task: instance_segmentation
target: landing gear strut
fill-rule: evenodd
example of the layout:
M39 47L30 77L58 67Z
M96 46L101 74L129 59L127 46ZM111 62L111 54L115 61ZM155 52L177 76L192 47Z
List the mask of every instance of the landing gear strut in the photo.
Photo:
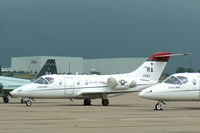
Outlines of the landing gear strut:
M9 102L9 98L8 97L4 97L3 99L4 103L8 103Z
M91 100L89 99L85 99L84 101L84 105L87 106L91 105Z
M109 100L107 99L102 99L102 105L104 106L108 106L109 104Z

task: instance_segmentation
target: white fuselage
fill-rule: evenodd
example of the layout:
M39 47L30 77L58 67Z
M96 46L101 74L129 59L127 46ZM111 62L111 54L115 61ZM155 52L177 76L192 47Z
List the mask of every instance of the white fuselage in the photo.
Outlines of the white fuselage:
M105 98L119 95L123 93L136 92L140 91L145 88L153 85L157 83L157 81L155 81L140 79L134 78L136 79L129 78L129 74L122 74L118 75L51 75L41 76L45 79L46 78L51 78L55 81L51 83L43 84L34 82L30 84L26 85L15 90L12 94L15 93L22 97L37 98L60 98L79 99L83 99L87 98L91 99L96 98ZM107 83L107 79L110 77L114 77L119 81L123 80L126 82L124 85L118 84L120 87L112 89L108 87ZM132 80L136 81L137 85L132 88L129 88L127 83Z
M106 98L120 95L126 93L134 92L138 92L157 83L168 61L171 56L176 56L171 53L165 52L161 52L159 53L155 53L146 60L139 68L132 72L123 74L109 75L62 75L56 74L58 75L46 75L41 77L32 83L18 88L9 93L13 96L17 96L31 98L59 98L80 99L84 99L84 105L90 105L90 99L101 98L103 105L108 105L110 101Z
M140 96L146 99L161 101L189 101L200 100L200 74L198 73L178 73L180 74L176 74L172 75L164 81L163 82L148 88L139 93L139 97Z

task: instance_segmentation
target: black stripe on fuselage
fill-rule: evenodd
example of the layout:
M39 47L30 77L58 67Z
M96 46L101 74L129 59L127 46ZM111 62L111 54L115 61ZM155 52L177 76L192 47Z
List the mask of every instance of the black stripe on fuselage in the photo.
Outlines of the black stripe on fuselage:
M91 88L89 89L93 88L96 89L100 88L104 88L104 89L109 87L107 86L96 86L94 87L84 87L70 88L58 88L44 89L38 89L32 90L30 91L32 92L37 91L48 91L57 90L61 90L74 89L74 90L77 89L86 89ZM141 86L148 85L150 84L138 84L138 86ZM27 91L23 91L25 92L31 92Z
M200 93L200 89L195 89L191 90L182 90L170 91L163 91L162 93L169 93L180 92L184 92L195 91L199 91ZM152 92L155 93L159 93L161 92Z

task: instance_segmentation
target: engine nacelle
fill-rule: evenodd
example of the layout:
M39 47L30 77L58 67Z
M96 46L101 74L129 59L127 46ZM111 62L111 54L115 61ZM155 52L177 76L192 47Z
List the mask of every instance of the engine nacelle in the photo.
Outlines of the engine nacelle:
M110 89L117 89L121 90L122 88L122 90L132 88L136 86L137 86L136 80L135 82L134 80L130 81L122 79L117 81L118 80L113 77L111 77L107 79L107 84Z
M113 89L117 87L117 80L113 77L111 77L107 79L107 84L110 89Z

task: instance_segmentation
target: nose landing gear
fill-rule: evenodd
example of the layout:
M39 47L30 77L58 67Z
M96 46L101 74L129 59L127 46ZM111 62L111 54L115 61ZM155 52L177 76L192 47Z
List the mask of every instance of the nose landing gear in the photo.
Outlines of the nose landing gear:
M29 100L25 102L27 107L30 107L32 104L33 103Z
M27 98L22 98L21 101L21 103L25 103L27 107L30 107L32 104L31 99ZM34 100L33 98L32 100Z
M163 110L162 105L159 103L158 102L155 106L155 110Z
M163 110L162 104L166 104L164 101L158 101L158 103L155 105L155 110L160 110L160 111ZM162 104L161 103L162 103Z

